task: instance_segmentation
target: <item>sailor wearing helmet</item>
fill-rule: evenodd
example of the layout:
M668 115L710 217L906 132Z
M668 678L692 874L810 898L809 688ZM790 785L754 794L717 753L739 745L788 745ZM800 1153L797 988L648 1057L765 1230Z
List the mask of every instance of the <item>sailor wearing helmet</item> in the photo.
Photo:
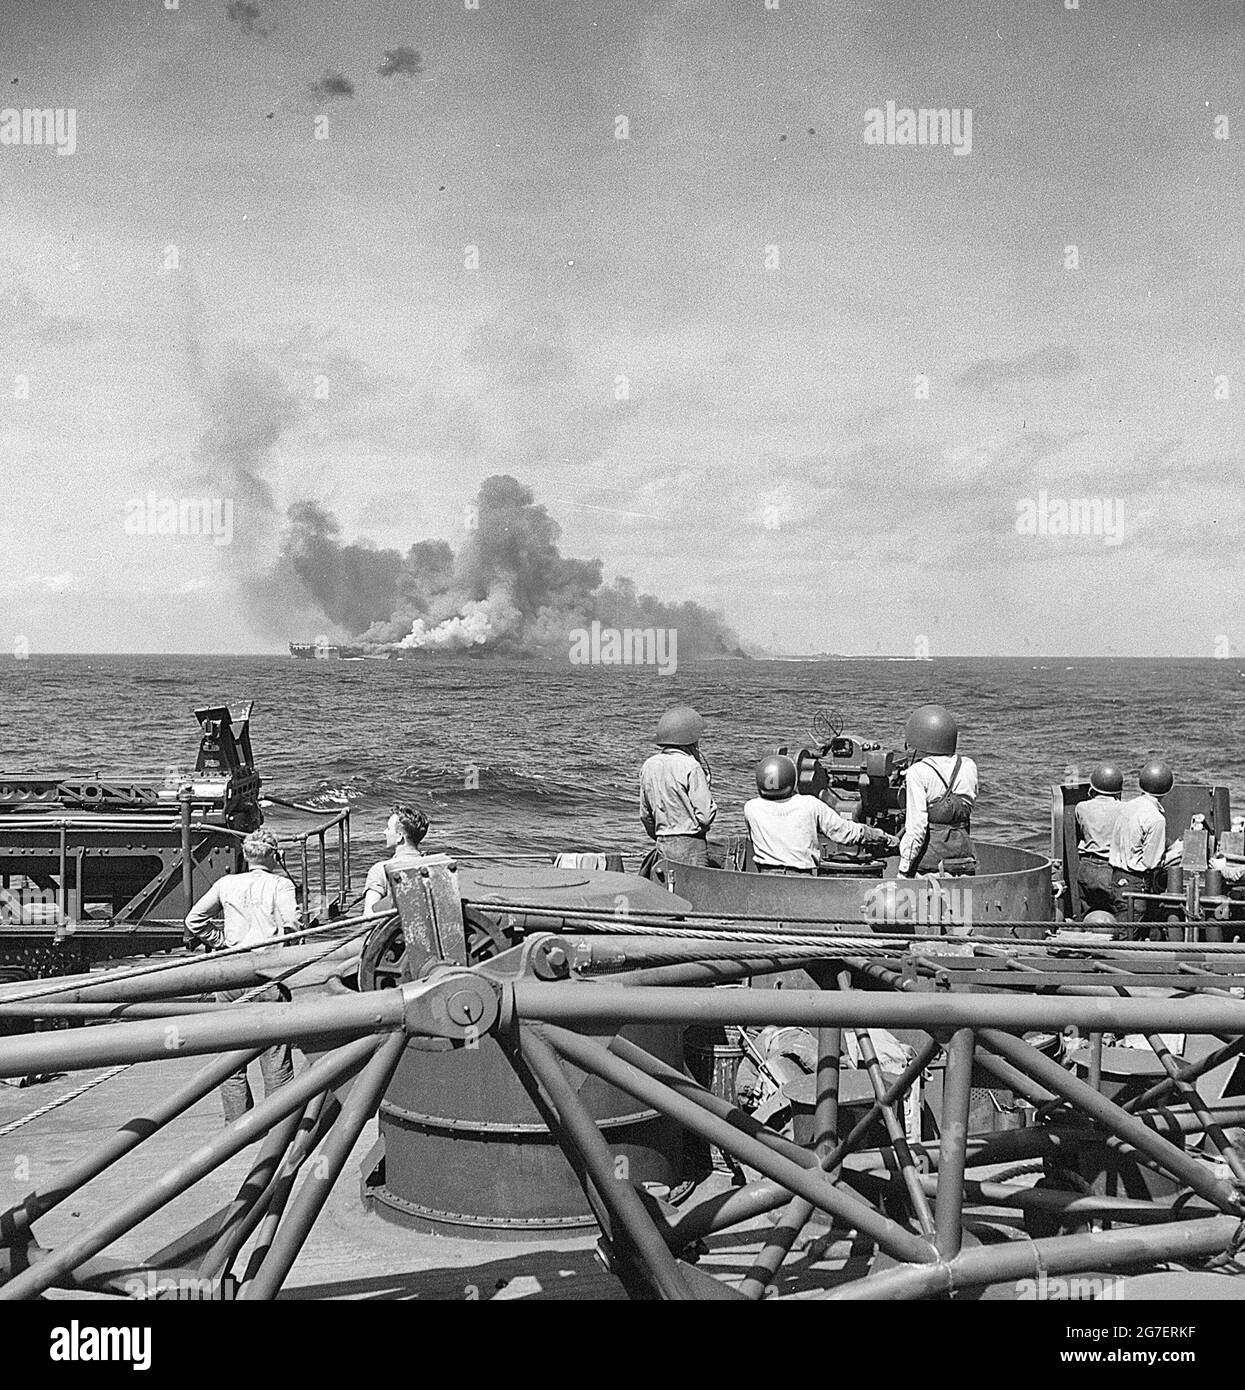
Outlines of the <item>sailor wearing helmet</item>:
M653 736L659 750L644 762L640 775L640 798L641 820L648 837L656 842L664 860L708 866L707 834L718 812L711 792L711 772L698 746L705 727L701 715L686 705L665 711Z
M900 845L899 875L910 878L920 872L959 875L976 873L976 859L971 837L971 814L979 788L975 761L957 754L958 726L951 714L941 705L925 705L916 710L907 721L904 740L914 759L905 776L906 818Z

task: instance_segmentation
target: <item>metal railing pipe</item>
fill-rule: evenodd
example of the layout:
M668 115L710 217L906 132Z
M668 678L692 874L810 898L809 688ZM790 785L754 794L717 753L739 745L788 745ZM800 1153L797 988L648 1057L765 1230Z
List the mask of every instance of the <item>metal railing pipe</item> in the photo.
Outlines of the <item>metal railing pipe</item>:
M953 1034L948 1044L940 1120L940 1154L935 1203L936 1242L939 1253L946 1259L959 1254L962 1237L962 1209L975 1037L971 1029L960 1029Z
M251 1281L243 1288L241 1298L258 1300L274 1298L284 1282L362 1130L373 1114L402 1056L406 1043L405 1036L396 1035L382 1041L354 1082L338 1116L321 1147L311 1171L306 1174L295 1199L278 1227L268 1252Z
M788 1193L805 1197L815 1206L865 1234L889 1254L903 1260L920 1262L936 1258L931 1244L878 1213L854 1195L835 1187L820 1169L814 1156L801 1149L806 1165L781 1154L629 1064L600 1045L561 1028L547 1028L546 1033L553 1045L572 1062L680 1123L684 1127L785 1187Z
M402 1029L406 1004L401 989L274 1004L249 1004L215 1013L196 1013L165 1020L127 1022L76 1032L26 1034L0 1039L0 1076L17 1076L59 1070L73 1070L218 1052L223 1049L262 1048L281 1042L321 1042Z
M1088 1032L1245 1032L1245 1000L1225 999L1086 998L1073 996L1022 996L988 993L971 994L799 991L721 991L674 988L623 987L602 983L566 983L519 980L513 986L515 1006L520 1017L555 1024L634 1023L763 1024L905 1028L949 1030L961 1027L1047 1031L1073 1026Z
M623 1233L658 1292L667 1299L688 1300L692 1295L675 1261L630 1181L618 1174L611 1151L576 1091L571 1086L560 1064L542 1034L525 1027L519 1041L519 1052L539 1083L586 1168L597 1193L614 1217L613 1239L616 1244Z
M0 1300L9 1301L33 1297L53 1286L63 1274L99 1252L263 1134L293 1111L301 1111L312 1097L344 1075L362 1066L377 1044L369 1036L350 1043L322 1057L185 1159L121 1204L93 1226L58 1248L47 1258L0 1287Z
M260 1048L228 1053L214 1059L187 1083L152 1108L149 1113L132 1118L83 1157L56 1176L53 1187L32 1193L0 1216L0 1239L7 1239L45 1214L206 1096L237 1070L246 1066L259 1055Z

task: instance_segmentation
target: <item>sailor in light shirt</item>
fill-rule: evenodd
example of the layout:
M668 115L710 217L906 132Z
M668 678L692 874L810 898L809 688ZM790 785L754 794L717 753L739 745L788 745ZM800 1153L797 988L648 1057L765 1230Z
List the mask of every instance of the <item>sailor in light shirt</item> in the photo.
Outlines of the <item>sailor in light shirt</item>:
M843 846L863 843L888 853L897 848L898 840L880 829L846 818L817 797L797 793L798 771L795 762L784 754L771 754L756 764L756 781L759 795L745 803L744 816L752 846L754 863L758 871L814 874L820 862L820 836Z
M1098 765L1091 776L1089 796L1075 806L1074 821L1077 838L1077 876L1080 905L1084 911L1115 911L1110 854L1113 834L1122 810L1121 795L1124 775L1116 765L1106 762Z
M718 813L711 789L711 773L699 745L705 722L693 708L681 705L665 712L659 721L654 739L659 749L644 762L639 778L641 822L647 835L658 844L663 860L708 866L707 834Z
M755 797L744 804L744 816L753 848L754 863L761 872L787 869L812 874L821 861L819 836L841 845L866 843L887 851L894 850L895 838L863 823L846 819L817 797L795 793L783 802Z
M186 919L187 931L215 948L258 946L276 941L300 925L295 887L289 876L279 872L279 843L272 831L260 830L249 835L242 844L248 872L223 876L197 901ZM266 1097L293 1078L291 1050L287 1043L279 1042L261 1052L259 1060ZM244 1067L221 1082L221 1094L226 1125L238 1120L255 1104ZM218 990L214 995L218 1003L238 1003L251 993L246 988ZM281 985L252 997L255 1002L279 1002L290 997Z
M1160 798L1168 793L1174 783L1173 773L1165 764L1156 761L1148 764L1139 773L1140 795L1124 803L1112 834L1110 857L1112 887L1118 913L1127 912L1131 900L1124 895L1130 892L1155 892L1160 890L1159 871L1166 864L1174 863L1180 858L1183 846L1179 839L1168 849L1166 817Z
M276 939L298 927L299 917L295 886L287 875L277 872L277 841L271 832L260 831L248 837L244 844L244 855L248 864L248 872L223 876L195 903L185 922L188 931L214 948L228 948L257 945Z
M978 793L978 772L974 760L954 754L922 756L908 769L905 779L906 815L899 850L899 875L904 876L941 869L946 873L975 871L975 860L969 835L971 810Z
M1123 803L1112 833L1109 859L1113 868L1137 875L1149 875L1163 864L1166 851L1166 819L1159 799L1148 793Z

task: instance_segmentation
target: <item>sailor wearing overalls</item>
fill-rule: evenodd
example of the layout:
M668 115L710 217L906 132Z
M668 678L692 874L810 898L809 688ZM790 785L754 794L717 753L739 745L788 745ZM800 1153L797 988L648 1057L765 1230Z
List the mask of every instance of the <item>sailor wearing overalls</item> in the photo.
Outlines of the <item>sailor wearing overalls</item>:
M951 714L939 705L920 707L908 720L905 731L905 746L914 752L914 760L905 777L906 813L904 832L900 842L898 875L911 878L919 873L940 873L951 876L975 874L976 860L971 838L971 814L978 790L977 767L972 759L957 755L958 728Z

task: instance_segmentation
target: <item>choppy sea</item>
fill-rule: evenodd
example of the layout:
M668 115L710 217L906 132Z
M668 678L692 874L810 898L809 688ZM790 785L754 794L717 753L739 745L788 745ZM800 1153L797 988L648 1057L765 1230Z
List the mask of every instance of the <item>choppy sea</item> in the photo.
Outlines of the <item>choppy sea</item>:
M194 706L255 701L252 735L257 765L271 794L328 808L350 804L359 864L380 848L384 819L395 800L420 804L434 821L427 847L467 854L586 848L644 849L636 808L636 778L659 713L675 702L695 704L708 722L703 748L713 768L720 830L742 830L742 802L753 793L752 762L778 743L805 746L814 714L837 710L846 731L901 748L904 719L914 705L934 700L950 707L961 720L961 749L978 760L982 786L973 825L980 836L1033 848L1049 845L1049 785L1107 755L1132 770L1154 754L1170 760L1180 780L1213 780L1230 787L1234 807L1245 810L1245 757L1239 731L1245 707L1245 670L1237 660L1012 659L725 661L683 666L671 677L648 668L570 667L543 661L432 656L405 662L298 661L287 657L137 656L36 656L0 662L0 772L137 774L161 781L171 767L192 766L197 743Z

